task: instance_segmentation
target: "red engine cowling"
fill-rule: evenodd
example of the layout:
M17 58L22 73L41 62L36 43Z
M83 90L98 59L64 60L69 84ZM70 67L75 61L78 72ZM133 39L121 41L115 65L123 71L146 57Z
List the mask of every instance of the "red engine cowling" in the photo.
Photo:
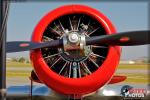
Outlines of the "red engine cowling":
M120 55L120 47L116 46L107 46L93 45L91 46L86 46L84 52L87 52L84 54L78 51L68 51L66 55L66 51L62 48L57 49L51 48L47 48L35 50L31 51L30 56L32 62L34 67L34 70L40 80L49 87L56 91L60 93L69 95L76 94L82 95L93 92L100 88L110 81L115 71L119 61ZM90 37L92 36L117 33L113 25L107 17L100 12L90 7L82 5L65 5L54 10L45 15L40 21L35 28L33 33L32 40L36 42L49 41L55 39L62 38L63 34L70 32L76 32L79 34L83 34Z

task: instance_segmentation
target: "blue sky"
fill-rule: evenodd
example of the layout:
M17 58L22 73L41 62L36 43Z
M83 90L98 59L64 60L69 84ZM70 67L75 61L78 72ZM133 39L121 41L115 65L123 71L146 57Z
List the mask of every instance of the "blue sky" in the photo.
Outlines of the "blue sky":
M28 40L28 42L31 38L32 33L34 29L34 28L41 18L47 13L57 7L67 4L82 4L90 6L97 9L98 10L105 14L113 23L115 25L118 32L128 31L139 30L144 30L148 29L148 3L144 2L75 2L71 1L69 2L37 2L17 3L11 3L10 8L8 20L7 41L15 41ZM144 57L148 56L148 50L147 46L135 46L133 47L123 47L122 50L122 54L121 59L135 59L140 57ZM24 56L28 57L30 53L26 52L21 52L23 53L17 53L7 54L8 57L17 57Z

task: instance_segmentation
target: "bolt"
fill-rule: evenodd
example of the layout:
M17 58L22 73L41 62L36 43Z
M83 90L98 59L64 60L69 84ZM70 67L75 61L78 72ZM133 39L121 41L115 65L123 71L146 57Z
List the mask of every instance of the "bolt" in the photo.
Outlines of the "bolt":
M73 43L77 43L79 39L78 35L74 33L70 34L68 38L69 38L69 41Z
M75 62L73 62L73 66L77 66L77 63Z

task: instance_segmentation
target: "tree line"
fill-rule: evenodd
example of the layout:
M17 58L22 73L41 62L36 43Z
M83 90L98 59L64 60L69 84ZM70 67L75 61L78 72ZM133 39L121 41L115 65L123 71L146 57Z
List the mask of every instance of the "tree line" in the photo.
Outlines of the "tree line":
M21 58L12 58L12 62L16 62L25 63L30 63L30 60L24 57L19 57Z

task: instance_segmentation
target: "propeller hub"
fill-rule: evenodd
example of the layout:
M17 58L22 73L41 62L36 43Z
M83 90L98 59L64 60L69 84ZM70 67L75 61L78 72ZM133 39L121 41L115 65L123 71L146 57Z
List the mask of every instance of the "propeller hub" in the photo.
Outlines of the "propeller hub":
M71 31L67 33L66 34L63 38L63 44L64 46L61 50L60 48L60 52L65 52L60 55L67 61L76 62L82 61L88 58L89 54L90 54L91 50L90 46L86 46L85 39L85 35L84 35L77 31Z
M77 43L79 40L79 38L77 34L76 33L73 33L69 34L68 38L69 42L73 43Z

